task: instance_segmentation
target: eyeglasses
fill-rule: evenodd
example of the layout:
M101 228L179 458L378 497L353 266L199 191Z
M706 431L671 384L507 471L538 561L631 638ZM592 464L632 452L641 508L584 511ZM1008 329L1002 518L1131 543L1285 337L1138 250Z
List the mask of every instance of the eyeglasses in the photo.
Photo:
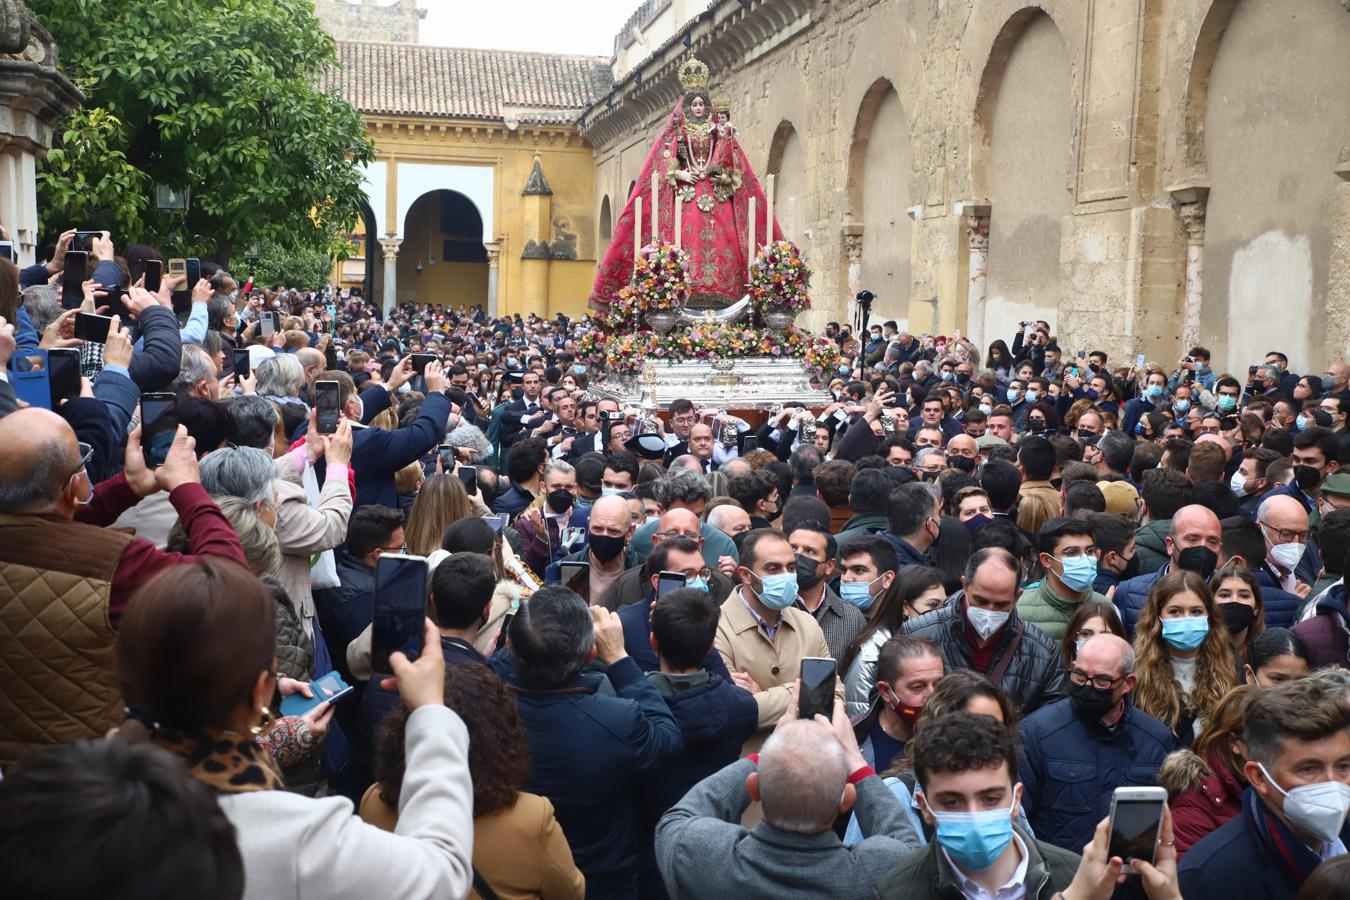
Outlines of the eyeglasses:
M92 446L83 442L78 442L78 448L80 455L80 462L77 468L70 474L72 478L86 470L89 461L95 452Z
M396 547L382 547L381 550L385 553L402 553L406 551L406 544L402 544Z
M1086 548L1072 547L1065 548L1059 553L1060 558L1076 558L1086 556L1096 558L1100 557L1100 549L1094 545Z
M1280 543L1305 543L1309 535L1309 530L1296 530L1275 528L1265 523L1259 523L1261 527L1266 529L1277 537Z
M1069 680L1076 685L1090 684L1095 688L1102 690L1111 690L1123 680L1126 676L1114 678L1104 675L1091 676L1079 669L1075 668L1069 671Z

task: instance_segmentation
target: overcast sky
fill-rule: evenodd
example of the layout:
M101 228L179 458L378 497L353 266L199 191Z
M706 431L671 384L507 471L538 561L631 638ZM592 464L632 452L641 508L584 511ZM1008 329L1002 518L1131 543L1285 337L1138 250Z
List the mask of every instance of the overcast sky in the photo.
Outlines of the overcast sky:
M428 11L421 25L421 43L432 45L552 52L605 56L612 55L614 35L640 4L640 0L418 0L418 6Z

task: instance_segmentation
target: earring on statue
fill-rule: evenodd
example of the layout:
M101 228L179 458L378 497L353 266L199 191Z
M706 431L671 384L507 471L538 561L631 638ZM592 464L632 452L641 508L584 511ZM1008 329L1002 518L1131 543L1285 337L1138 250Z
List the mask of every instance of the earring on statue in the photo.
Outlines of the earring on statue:
M261 709L262 721L258 724L251 727L250 732L256 736L260 735L270 730L275 723L276 717L265 704Z

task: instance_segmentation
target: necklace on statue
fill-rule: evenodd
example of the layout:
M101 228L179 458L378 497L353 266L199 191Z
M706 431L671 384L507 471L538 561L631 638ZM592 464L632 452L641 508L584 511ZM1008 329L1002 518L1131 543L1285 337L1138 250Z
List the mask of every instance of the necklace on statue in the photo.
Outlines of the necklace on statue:
M710 125L705 125L696 129L691 123L686 126L684 135L685 145L689 158L690 168L697 177L701 179L706 175L707 168L713 154L713 144ZM701 158L695 151L695 130L698 131L699 144L704 148L705 152Z

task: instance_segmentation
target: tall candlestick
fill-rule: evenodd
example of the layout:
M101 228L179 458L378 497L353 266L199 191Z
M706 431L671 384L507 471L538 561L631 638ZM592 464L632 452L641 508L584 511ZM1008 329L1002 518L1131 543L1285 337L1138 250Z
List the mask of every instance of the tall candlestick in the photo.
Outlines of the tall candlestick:
M674 214L673 218L674 232L674 246L679 250L682 245L682 209L683 203L677 193L674 199Z
M774 234L775 174L768 174L766 184L766 227L764 243L768 244L774 242Z
M748 277L754 263L756 251L756 214L757 198L752 195L749 199L748 216L749 226L748 230L747 263L747 275Z
M651 220L652 244L660 244L659 233L659 175L654 171L651 175Z
M640 195L635 198L634 207L634 268L636 269L643 245L642 236L643 219L642 212L643 201Z

